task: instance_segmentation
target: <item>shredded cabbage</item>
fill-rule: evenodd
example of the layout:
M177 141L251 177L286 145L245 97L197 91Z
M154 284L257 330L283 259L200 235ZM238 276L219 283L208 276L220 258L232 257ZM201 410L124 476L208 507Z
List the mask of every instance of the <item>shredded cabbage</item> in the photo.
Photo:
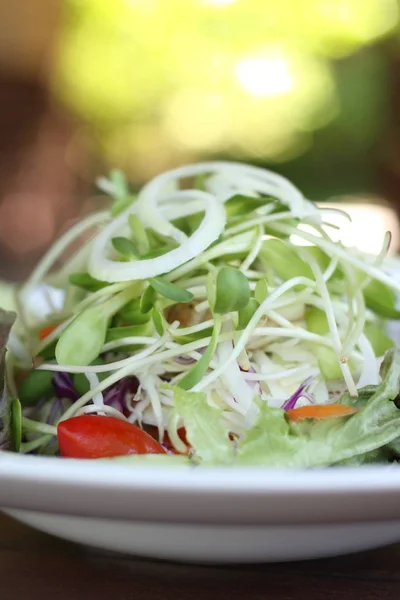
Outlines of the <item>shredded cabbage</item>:
M375 258L332 240L327 232L331 213L306 199L290 181L266 169L238 163L208 162L177 168L155 177L134 196L121 172L101 180L101 187L115 199L111 209L91 215L64 234L52 247L17 295L19 313L8 347L15 382L27 371L50 373L41 388L24 386L21 452L55 453L53 436L58 422L82 414L101 414L121 418L153 432L163 444L166 439L176 453L190 453L183 462L307 467L396 458L398 367L390 331L392 320L400 318L397 300L400 278L393 274L393 259L386 258L391 235L386 236L380 253ZM298 407L359 402L356 415L291 423L290 411ZM63 251L86 230L95 228L92 236L58 272L48 273ZM45 314L29 304L39 289L46 290Z

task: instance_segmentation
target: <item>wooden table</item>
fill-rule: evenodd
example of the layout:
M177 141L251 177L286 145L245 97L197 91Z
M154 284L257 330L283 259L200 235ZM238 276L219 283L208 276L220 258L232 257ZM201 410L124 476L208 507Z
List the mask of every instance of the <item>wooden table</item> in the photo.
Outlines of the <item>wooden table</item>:
M6 600L93 600L299 600L400 600L400 544L378 550L340 558L298 563L217 567L193 566L138 559L86 548L62 541L24 526L0 514L0 598Z

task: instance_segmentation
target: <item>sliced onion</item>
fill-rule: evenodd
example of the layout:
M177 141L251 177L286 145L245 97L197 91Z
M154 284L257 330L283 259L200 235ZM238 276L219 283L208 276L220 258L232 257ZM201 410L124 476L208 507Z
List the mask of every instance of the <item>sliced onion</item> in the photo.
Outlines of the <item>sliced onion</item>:
M226 216L222 203L235 193L246 193L250 195L257 193L271 195L289 207L296 218L311 214L316 210L288 180L268 170L233 162L205 162L178 168L159 175L152 180L140 191L137 201L125 212L110 223L94 240L88 266L89 273L100 281L117 282L145 279L169 272L190 260L205 250L217 239L224 229ZM181 246L160 257L141 261L121 262L112 260L106 256L110 250L110 240L126 226L128 217L133 211L140 218L144 225L151 228L161 234L174 238ZM205 174L214 175L209 185L211 193L195 190L179 190L171 192L178 179ZM204 211L204 217L199 227L189 238L181 231L172 225L169 220L179 215L186 215Z
M244 375L236 361L233 361L228 364L225 370L221 375L221 380L228 391L235 399L238 412L246 413L251 407L255 393L253 387L246 382ZM231 340L218 344L218 361L221 365L228 359L231 354L233 349L233 345Z
M367 385L377 385L379 382L379 371L378 362L370 342L366 336L363 333L358 340L358 345L364 358L364 365L359 379L357 385L357 390Z
M103 281L115 282L147 279L171 271L198 255L210 246L219 236L223 232L225 224L225 211L223 205L212 196L199 192L202 196L203 203L204 217L200 225L191 237L187 238L181 231L178 236L176 228L163 229L162 233L174 237L182 245L157 258L130 262L120 262L112 260L106 257L110 241L123 227L126 223L126 212L116 219L95 238L89 260L88 270L91 276ZM143 214L144 208L140 208L135 203L134 207L144 224L154 228L157 221L155 213L151 214L151 208L147 207L146 220ZM195 208L200 208L198 203ZM154 224L150 221L154 218Z

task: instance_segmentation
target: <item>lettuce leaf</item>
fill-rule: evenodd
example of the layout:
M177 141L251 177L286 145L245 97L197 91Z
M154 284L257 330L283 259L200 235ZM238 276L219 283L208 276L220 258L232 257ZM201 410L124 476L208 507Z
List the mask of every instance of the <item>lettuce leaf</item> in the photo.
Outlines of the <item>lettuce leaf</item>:
M229 438L229 432L224 426L221 419L222 411L209 405L207 401L207 395L204 393L199 393L189 392L177 387L174 390L174 400L177 413L182 417L186 431L186 437L194 452L194 457L203 463L212 464L231 464L234 458L234 446L232 442Z
M324 421L308 421L293 423L287 420L286 413L280 409L271 409L266 404L262 406L257 421L238 445L237 464L243 464L276 467L322 467L341 463L358 464L381 458L383 454L378 452L400 437L400 410L396 404L399 392L400 366L395 360L393 351L388 351L381 368L382 383L373 389L369 386L367 394L362 395L363 408L357 413L349 417L331 419Z
M6 311L0 308L0 450L7 450L11 448L12 444L11 415L11 407L13 399L10 394L7 383L6 368L5 362L6 346L11 328L14 322L16 317L15 313Z

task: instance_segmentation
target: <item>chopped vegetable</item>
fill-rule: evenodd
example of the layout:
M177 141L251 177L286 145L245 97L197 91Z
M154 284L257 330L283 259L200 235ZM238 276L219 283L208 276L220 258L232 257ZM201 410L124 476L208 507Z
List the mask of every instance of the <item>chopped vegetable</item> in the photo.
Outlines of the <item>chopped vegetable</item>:
M49 325L45 326L39 330L38 335L39 339L43 340L47 338L57 327L56 323L51 325Z
M136 452L159 452L164 465L186 456L184 464L312 467L386 462L399 459L399 367L392 319L399 319L400 278L396 275L400 261L386 258L391 235L387 234L375 258L330 239L332 212L317 207L285 178L265 169L237 163L211 162L179 167L155 177L133 197L125 176L117 170L99 184L113 200L110 210L83 219L56 242L16 296L20 313L10 335L10 324L6 325L7 361L1 358L0 371L6 392L0 403L0 446L23 451L79 457L113 457ZM59 270L53 268L69 245L94 226L98 229ZM32 309L40 289L46 290L40 312Z
M165 454L163 447L150 436L138 427L127 422L113 417L84 415L59 422L57 430L58 441L62 457L94 459L114 457L135 454Z
M13 325L15 320L15 313L6 311L0 308L0 450L8 449L12 444L12 405L13 399L8 380L6 360L6 345Z
M304 406L287 410L288 417L292 421L298 421L306 419L314 419L316 420L347 416L356 413L357 409L345 405L337 404L328 404L324 405Z

